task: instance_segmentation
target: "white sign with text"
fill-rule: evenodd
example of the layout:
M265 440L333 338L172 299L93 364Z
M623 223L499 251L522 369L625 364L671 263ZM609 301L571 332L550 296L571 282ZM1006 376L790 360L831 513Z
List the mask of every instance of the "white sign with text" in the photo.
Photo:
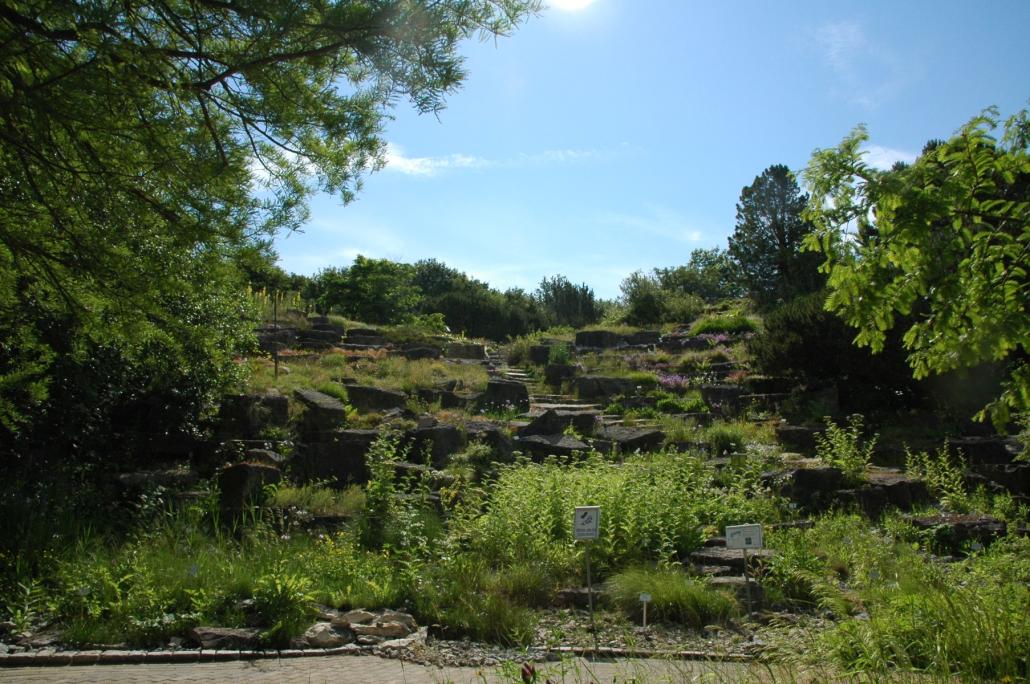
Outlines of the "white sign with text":
M746 525L727 526L725 529L726 547L733 549L759 549L763 548L762 526L759 524L744 524Z

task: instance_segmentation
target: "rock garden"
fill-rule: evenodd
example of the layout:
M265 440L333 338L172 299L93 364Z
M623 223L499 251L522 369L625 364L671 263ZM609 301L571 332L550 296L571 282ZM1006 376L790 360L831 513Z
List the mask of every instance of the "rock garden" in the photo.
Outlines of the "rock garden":
M392 332L330 317L306 316L257 329L262 351L239 361L251 370L246 392L225 396L204 433L174 445L155 445L148 469L110 474L104 495L133 522L119 531L83 531L77 547L55 549L22 571L5 601L7 618L0 626L0 655L16 659L61 652L199 654L212 651L369 653L451 665L548 658L583 649L832 663L843 670L875 667L998 674L1025 671L1030 621L1025 609L1030 568L1027 514L1030 474L1019 439L986 435L964 422L920 430L927 415L887 413L867 417L846 411L848 385L763 373L755 362L757 317L710 315L688 326L641 329L558 330L500 344L431 334L397 339ZM573 509L600 506L598 539L578 542L571 533ZM761 523L765 543L748 551L726 545L726 526ZM982 628L973 644L965 627L973 619ZM647 627L643 625L641 594L649 595Z

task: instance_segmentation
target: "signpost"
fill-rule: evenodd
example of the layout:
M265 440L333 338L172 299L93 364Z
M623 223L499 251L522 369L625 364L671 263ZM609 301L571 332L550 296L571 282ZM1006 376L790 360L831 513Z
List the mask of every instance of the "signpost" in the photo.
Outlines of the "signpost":
M748 615L752 615L752 597L750 580L748 576L748 549L763 549L762 525L758 524L743 524L745 525L727 526L725 530L726 546L730 549L741 549L743 554L744 568L744 576L748 609Z
M647 627L647 604L652 601L652 597L650 593L644 592L640 592L639 599L643 605L643 610L642 627L645 631Z
M583 540L588 542L586 550L586 570L588 589L588 601L591 623L591 630L594 636L595 652L597 651L597 635L595 621L590 559L590 541L598 538L600 522L600 506L579 506L575 508L573 519L573 538L578 541Z

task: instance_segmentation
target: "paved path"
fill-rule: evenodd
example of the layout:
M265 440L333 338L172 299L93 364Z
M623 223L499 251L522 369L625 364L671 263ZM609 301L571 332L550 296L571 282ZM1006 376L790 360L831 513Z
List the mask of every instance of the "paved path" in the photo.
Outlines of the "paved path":
M325 656L291 659L181 664L95 665L75 666L6 668L0 669L0 682L22 683L123 684L137 683L148 684L207 682L334 684L469 684L522 683L514 665L507 672L501 668L438 668L371 656ZM633 659L613 660L591 663L581 658L562 663L536 664L540 684L548 677L557 684L628 684L632 683L712 681L719 682L756 681L749 674L749 666L733 663L711 663Z

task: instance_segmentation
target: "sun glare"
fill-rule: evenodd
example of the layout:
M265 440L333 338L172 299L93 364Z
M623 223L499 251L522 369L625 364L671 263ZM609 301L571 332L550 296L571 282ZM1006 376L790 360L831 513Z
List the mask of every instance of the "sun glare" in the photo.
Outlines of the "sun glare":
M593 3L596 0L550 0L547 4L551 7L563 11L578 11L584 9Z

